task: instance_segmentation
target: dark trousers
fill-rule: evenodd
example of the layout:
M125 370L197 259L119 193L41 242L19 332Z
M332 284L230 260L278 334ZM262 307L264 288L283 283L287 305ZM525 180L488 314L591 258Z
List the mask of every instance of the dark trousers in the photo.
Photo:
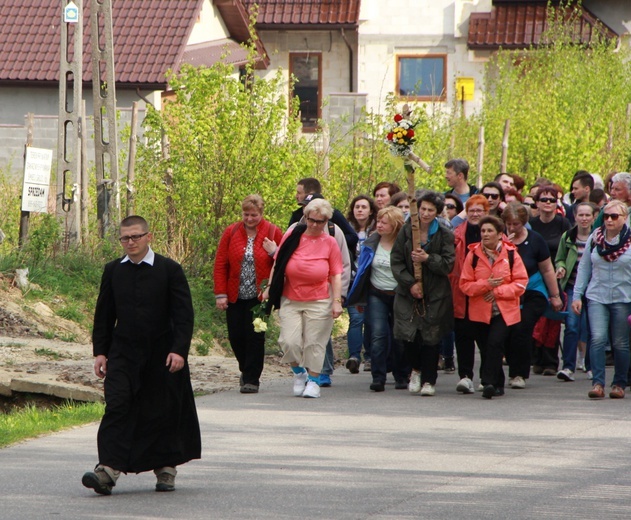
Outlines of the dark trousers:
M502 316L498 315L491 319L490 324L481 323L475 322L475 336L481 355L481 382L486 385L490 384L496 387L504 387L505 381L505 376L503 368L503 364L504 346L510 332L510 327L507 326Z
M264 364L265 344L265 333L254 333L252 308L259 303L257 298L245 300L238 299L235 303L229 303L226 315L229 340L233 351L238 362L239 369L242 374L242 384L252 384L258 386Z
M430 345L423 342L420 331L417 331L415 338L413 342L404 342L405 353L408 364L415 370L421 372L421 384L428 383L435 386L437 379L437 371L440 349L440 344Z
M458 369L458 373L460 378L468 377L469 379L473 379L473 373L475 353L475 337L474 332L475 328L474 323L467 318L462 319L456 318L454 321L454 330Z
M510 328L510 332L505 345L506 358L509 366L509 378L520 376L525 379L529 378L531 361L531 355L533 342L532 335L535 325L539 318L543 315L548 303L544 295L537 291L527 290L524 295L521 313L521 321Z

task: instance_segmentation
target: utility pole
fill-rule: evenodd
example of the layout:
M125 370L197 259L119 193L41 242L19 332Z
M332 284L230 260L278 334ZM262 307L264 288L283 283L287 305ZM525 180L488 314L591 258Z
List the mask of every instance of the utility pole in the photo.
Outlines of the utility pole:
M120 195L118 169L117 135L115 78L112 21L112 0L91 0L92 83L94 121L97 212L100 237L106 236L114 218L116 226L120 220Z
M61 0L61 42L60 65L57 162L57 182L56 213L63 220L65 232L64 242L65 248L80 241L80 206L78 202L81 191L80 160L80 143L82 95L83 19L83 0Z

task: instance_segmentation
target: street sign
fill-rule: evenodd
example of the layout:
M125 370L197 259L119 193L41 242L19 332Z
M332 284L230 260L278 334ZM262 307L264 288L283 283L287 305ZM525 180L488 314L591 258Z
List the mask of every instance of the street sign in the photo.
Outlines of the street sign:
M48 213L48 200L53 150L27 147L24 170L24 179L22 197L22 211Z
M71 1L66 6L64 9L64 23L77 23L79 19L79 10L76 4Z

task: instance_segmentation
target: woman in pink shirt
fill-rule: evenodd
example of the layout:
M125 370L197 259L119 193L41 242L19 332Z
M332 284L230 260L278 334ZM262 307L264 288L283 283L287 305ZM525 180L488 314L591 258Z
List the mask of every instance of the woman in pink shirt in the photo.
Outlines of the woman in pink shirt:
M294 373L293 395L314 398L320 397L319 373L323 365L326 345L331 333L334 319L342 314L341 288L342 262L340 250L335 238L327 233L327 224L333 213L330 203L323 199L314 199L304 209L306 225L300 224L286 233L277 252L274 267L272 271L269 295L272 305L279 307L280 327L279 343L284 353L282 361L290 364ZM276 301L275 294L280 294L280 302Z

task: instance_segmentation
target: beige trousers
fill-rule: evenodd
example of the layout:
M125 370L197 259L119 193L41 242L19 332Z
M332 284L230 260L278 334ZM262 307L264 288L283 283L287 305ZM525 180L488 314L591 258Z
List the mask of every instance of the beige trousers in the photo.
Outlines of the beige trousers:
M282 296L279 313L280 321L280 330L279 343L284 354L282 361L286 363L295 363L310 370L315 373L320 373L323 365L327 343L330 337L333 325L332 310L332 300L302 301L293 301Z

